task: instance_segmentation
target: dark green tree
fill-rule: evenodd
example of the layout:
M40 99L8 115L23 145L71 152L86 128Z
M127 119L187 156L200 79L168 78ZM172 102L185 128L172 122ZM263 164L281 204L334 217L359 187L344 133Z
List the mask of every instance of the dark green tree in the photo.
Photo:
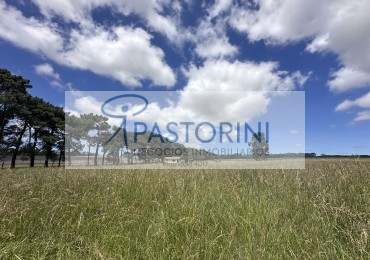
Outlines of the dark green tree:
M0 157L5 157L9 152L9 148L14 144L11 144L10 140L14 141L13 131L19 130L16 126L15 121L16 115L19 109L22 104L22 100L27 93L27 89L32 87L29 83L29 81L20 76L14 75L6 69L0 69Z
M44 129L42 135L42 139L44 147L45 155L45 159L44 166L47 167L49 166L49 161L53 154L53 147L55 147L60 139L61 134L64 133L65 121L65 114L63 108L54 106L48 103L46 103L44 108L45 110L47 121L47 125Z
M28 147L27 151L29 155L30 161L30 167L34 167L35 161L36 151L38 146L40 142L41 137L47 129L47 125L48 121L49 113L45 108L51 106L51 105L47 103L43 100L39 98L35 97L32 100L32 104L30 107L31 114L30 116L28 129L29 135Z
M251 140L248 144L251 149L250 151L252 156L255 160L266 160L269 155L269 145L267 141L266 140L265 134L263 132L259 132L259 133L254 134Z
M95 123L94 128L95 134L93 137L93 141L96 147L95 149L94 164L95 165L99 164L98 163L98 157L99 149L103 143L104 144L106 141L107 133L109 132L110 126L107 121L109 119L108 118L101 116L95 116Z
M72 154L76 155L80 153L82 151L83 147L82 140L84 136L84 131L81 118L77 117L73 115L69 112L68 111L65 115L65 145L67 160L68 165L70 166L72 162L71 163L71 158Z
M16 159L22 144L23 144L23 138L26 131L29 126L32 116L32 108L34 104L34 100L32 96L27 93L23 94L18 94L18 104L17 111L15 117L15 124L13 128L13 136L11 144L12 144L11 168L15 168L16 163Z

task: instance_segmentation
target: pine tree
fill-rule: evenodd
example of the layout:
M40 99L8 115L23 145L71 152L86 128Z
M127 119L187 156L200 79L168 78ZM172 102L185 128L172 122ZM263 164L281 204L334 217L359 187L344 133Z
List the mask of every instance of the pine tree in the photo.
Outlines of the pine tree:
M269 154L269 145L263 132L259 132L259 133L254 134L251 141L247 144L251 147L251 151L252 157L256 160L266 160Z

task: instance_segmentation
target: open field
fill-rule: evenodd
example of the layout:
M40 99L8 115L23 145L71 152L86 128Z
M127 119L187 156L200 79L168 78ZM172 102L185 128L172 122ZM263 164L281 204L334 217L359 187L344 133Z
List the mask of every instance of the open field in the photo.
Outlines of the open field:
M301 156L298 156L294 158L270 158L267 160L263 160L257 161L251 158L245 159L220 159L191 161L187 163L183 160L178 163L164 163L160 162L154 163L134 163L130 164L122 163L117 165L109 164L100 165L100 163L95 166L93 164L87 165L85 156L77 164L75 160L69 167L67 164L67 169L116 169L138 169L143 170L148 169L152 169L156 170L163 169L187 170L202 169L223 169L227 170L254 169L305 169L305 158Z
M122 258L171 259L181 258L198 259L232 258L241 259L370 259L370 160L363 159L325 160L306 160L306 170L124 170L73 170L36 168L31 170L24 168L13 170L5 169L0 171L0 259L118 259Z

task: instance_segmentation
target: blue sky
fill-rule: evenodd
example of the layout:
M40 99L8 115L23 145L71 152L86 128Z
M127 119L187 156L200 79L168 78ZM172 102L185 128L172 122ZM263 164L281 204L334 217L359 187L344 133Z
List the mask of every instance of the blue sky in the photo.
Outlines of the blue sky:
M52 1L32 0L0 1L0 66L30 79L33 86L31 93L57 105L64 105L64 91L69 89L86 90L168 90L214 88L221 86L227 90L298 90L304 90L306 94L306 151L331 154L370 154L370 97L369 93L370 81L370 18L366 12L370 7L370 2L365 0L335 0L321 1L315 0L235 1L227 0L205 1L150 0L130 1L105 0L89 1L59 0Z

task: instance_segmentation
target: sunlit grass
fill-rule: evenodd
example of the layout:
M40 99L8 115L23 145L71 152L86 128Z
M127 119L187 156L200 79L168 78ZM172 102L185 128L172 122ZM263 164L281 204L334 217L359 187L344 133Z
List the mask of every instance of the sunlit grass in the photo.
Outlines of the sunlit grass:
M188 170L71 170L66 172L62 169L22 169L0 171L0 259L115 259L119 258L158 259L190 258L201 259L229 258L250 259L283 258L310 259L347 259L370 258L370 160L307 160L306 170Z

